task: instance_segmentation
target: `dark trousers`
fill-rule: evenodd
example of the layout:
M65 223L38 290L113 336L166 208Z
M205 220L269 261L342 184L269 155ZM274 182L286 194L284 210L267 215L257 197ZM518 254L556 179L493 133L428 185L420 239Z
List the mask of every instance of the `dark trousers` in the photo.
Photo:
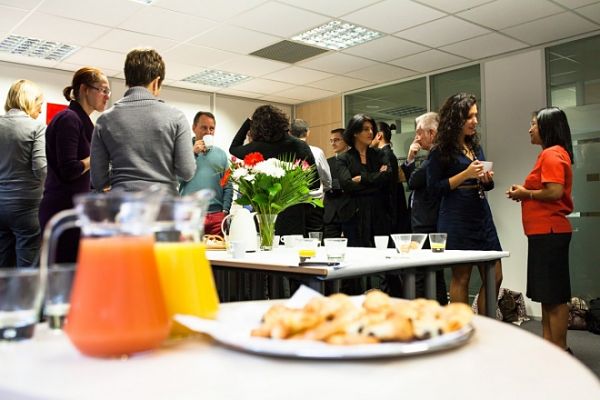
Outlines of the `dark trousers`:
M36 199L21 199L17 200L0 200L0 267L22 267L35 266L39 264L40 248L41 244L40 227L38 217L38 213L40 200Z

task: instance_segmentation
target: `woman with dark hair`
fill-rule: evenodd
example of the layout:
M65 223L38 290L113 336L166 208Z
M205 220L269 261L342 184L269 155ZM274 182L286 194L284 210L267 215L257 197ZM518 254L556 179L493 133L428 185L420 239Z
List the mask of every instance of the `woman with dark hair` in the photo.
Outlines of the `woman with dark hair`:
M570 352L566 342L569 312L567 304L571 297L569 270L569 247L572 231L567 215L573 211L572 188L572 165L574 161L570 129L565 113L557 107L541 109L533 114L529 131L532 145L541 145L542 149L532 170L526 178L524 185L512 185L507 192L508 197L521 203L523 228L528 240L527 296L533 300L542 303L542 316L543 338Z
M101 112L105 109L111 94L109 83L106 76L101 70L91 67L84 67L75 72L71 84L62 91L66 100L70 102L68 108L55 115L49 124L46 131L46 151L48 166L47 178L45 182L44 192L40 207L40 224L43 232L45 226L52 216L62 210L73 208L73 195L90 191L90 145L92 133L94 126L89 116L94 111ZM71 231L61 236L57 251L57 262L74 262L76 258L78 245L78 233Z
M501 250L500 244L492 216L484 191L494 189L493 172L484 172L482 161L486 159L479 143L479 136L476 129L478 124L478 112L476 98L472 94L460 93L448 98L439 111L440 120L435 145L430 153L427 171L427 185L429 190L441 197L437 231L448 233L447 248L457 250ZM473 265L463 265L452 269L452 279L450 285L450 301L468 303L468 288ZM484 314L486 310L484 284L479 290L478 305L479 313ZM502 279L502 270L500 260L495 265L496 298ZM479 267L480 275L485 283L483 268Z
M381 195L383 189L389 185L391 170L386 155L378 149L370 147L377 125L372 118L363 114L357 114L351 118L343 134L344 141L349 145L350 149L338 156L339 179L341 187L350 197L355 211L353 217L341 225L344 235L348 240L348 245L356 247L374 247L374 235L388 235L390 231L390 223L386 197Z
M36 121L42 109L43 99L42 92L36 84L27 80L18 80L11 85L5 103L5 115L0 116L0 267L27 267L37 265L39 260L40 240L40 229L38 213L44 179L46 174L46 161L44 139L45 125Z

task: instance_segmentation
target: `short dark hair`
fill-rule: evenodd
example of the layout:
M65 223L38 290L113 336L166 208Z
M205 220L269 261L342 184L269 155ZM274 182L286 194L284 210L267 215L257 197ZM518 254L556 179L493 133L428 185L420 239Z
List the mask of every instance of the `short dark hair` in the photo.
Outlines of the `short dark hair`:
M536 119L539 133L544 148L546 148L557 145L563 147L569 155L572 165L574 162L574 156L572 146L572 142L570 129L566 115L563 110L557 107L542 108L533 114Z
M165 64L159 53L152 49L134 49L127 54L124 67L125 80L128 87L141 86L148 86L154 79L159 78L159 87L165 79Z
M390 143L391 141L391 135L392 137L390 126L385 122L379 122L378 125L378 131L383 133L383 138L385 143Z
M364 114L357 114L352 117L348 123L343 135L344 140L349 146L354 147L355 138L354 135L359 133L362 131L364 122L370 122L374 131L377 126L374 119Z
M198 111L193 120L193 125L196 126L199 120L202 116L206 116L210 118L214 121L216 122L216 120L215 116L211 112L205 111Z
M290 130L290 134L295 137L299 138L303 138L307 136L309 130L309 126L307 122L301 119L296 119L291 123Z
M264 105L257 108L252 115L250 129L250 136L254 141L271 142L277 142L283 139L288 134L289 128L289 120L287 115L281 110L271 105Z
M330 133L332 134L337 133L343 134L343 133L345 129L343 128L334 128L336 129L332 129Z

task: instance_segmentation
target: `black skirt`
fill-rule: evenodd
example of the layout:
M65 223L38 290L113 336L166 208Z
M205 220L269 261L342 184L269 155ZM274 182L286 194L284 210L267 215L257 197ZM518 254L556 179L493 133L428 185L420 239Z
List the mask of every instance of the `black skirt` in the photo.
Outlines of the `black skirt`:
M562 304L570 301L571 295L571 291L569 271L569 246L571 238L571 233L551 233L545 234L528 236L528 261L527 284L527 296L534 301L546 304Z

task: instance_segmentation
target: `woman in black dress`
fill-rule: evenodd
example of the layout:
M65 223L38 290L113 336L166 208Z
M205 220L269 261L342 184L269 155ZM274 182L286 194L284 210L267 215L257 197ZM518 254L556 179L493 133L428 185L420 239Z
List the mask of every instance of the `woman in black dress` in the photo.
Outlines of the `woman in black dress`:
M502 251L487 200L484 192L494 188L493 172L484 172L482 161L486 159L479 143L479 136L476 129L478 124L478 113L476 99L472 94L460 93L448 98L440 110L440 121L435 145L429 156L429 162L427 170L427 182L429 190L441 196L438 224L438 231L448 233L446 248L457 250L491 250ZM468 287L472 268L471 264L452 268L452 278L450 286L450 301L468 303ZM495 266L496 298L502 281L501 263L499 259ZM483 284L479 292L478 309L481 314L485 314L485 288ZM484 283L483 269L479 269Z

